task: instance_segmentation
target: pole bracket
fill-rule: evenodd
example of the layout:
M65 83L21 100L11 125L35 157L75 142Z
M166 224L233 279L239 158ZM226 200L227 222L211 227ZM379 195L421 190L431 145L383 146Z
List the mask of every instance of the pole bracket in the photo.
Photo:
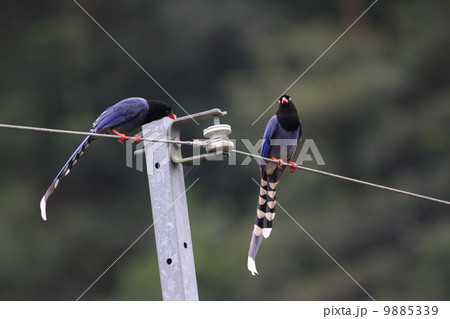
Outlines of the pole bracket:
M208 140L196 140L193 142L198 142L194 147L194 152L193 156L187 157L183 157L181 146L180 144L169 144L169 152L171 159L174 163L180 163L184 165L197 165L206 160L219 160L227 157L231 150L234 149L234 143L229 140L228 136L231 132L231 126L229 125L220 123L220 116L226 115L227 111L221 111L218 107L210 110L193 114L178 118L172 122L168 130L169 134L168 139L176 141L181 141L181 128L187 125L210 119L213 118L213 125L203 130L203 135ZM200 153L200 145L206 149L206 153Z

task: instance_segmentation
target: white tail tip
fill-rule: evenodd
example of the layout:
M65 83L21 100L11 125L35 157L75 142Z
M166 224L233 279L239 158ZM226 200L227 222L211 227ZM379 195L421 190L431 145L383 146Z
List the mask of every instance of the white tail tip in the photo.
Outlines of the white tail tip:
M254 277L257 273L258 274L256 267L256 264L254 259L250 257L248 257L248 269Z
M46 199L44 195L43 198L42 198L40 203L41 215L42 219L45 221L47 220L46 211Z
M272 229L273 228L264 228L262 229L262 233L264 237L264 238L268 238L270 236Z

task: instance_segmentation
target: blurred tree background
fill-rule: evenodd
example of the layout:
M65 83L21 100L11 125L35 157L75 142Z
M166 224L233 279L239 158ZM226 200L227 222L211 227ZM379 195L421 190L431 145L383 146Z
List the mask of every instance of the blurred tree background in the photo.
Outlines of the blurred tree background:
M312 160L303 165L448 200L450 199L450 126L449 1L380 1L346 34L289 90L304 124L304 139L313 139L327 166L319 166ZM352 0L316 1L200 1L162 0L100 1L78 1L190 113L218 107L229 112L222 121L233 126L232 138L260 139L266 123L276 110L274 105L254 126L252 122L373 2ZM125 148L112 140L97 140L70 175L61 184L48 203L49 222L41 221L38 202L54 177L81 140L81 137L1 129L0 152L0 300L75 300L152 222L146 175L125 166ZM137 96L168 101L178 116L185 115L73 1L3 1L0 6L0 122L86 131L103 109L126 97ZM450 296L450 209L446 206L300 171L283 177L277 200L376 300L448 300ZM258 178L258 168L254 160L248 165L229 166L226 162L209 163L191 170L186 176L187 186L199 177L199 182L187 193L199 287L200 300L370 300L366 294L279 208L271 237L263 243L257 261L260 276L252 277L246 266L248 246L254 218L258 188L250 178ZM152 229L83 296L83 300L162 300Z

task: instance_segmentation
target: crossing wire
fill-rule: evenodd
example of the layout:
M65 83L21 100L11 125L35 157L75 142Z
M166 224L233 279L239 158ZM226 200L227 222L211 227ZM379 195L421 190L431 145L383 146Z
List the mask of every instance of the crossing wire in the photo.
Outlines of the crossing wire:
M447 201L419 194L381 185L356 179L332 173L297 165L298 169L326 176L338 179L360 184L370 187L376 188L416 198L427 200L446 205L450 205L450 201ZM53 133L77 135L101 137L110 138L121 139L122 137L115 135L76 131L37 127L6 124L0 124L0 128L6 128L20 130L24 130L46 132ZM141 140L158 143L165 143L194 146L199 147L205 147L208 143L197 140L191 141L186 141L163 139L156 139L143 137ZM229 151L242 155L247 156L266 161L279 163L279 161L277 160L265 157L255 154L234 149ZM133 141L138 141L138 137L132 136L128 138ZM289 167L293 167L295 166L287 162L282 164Z

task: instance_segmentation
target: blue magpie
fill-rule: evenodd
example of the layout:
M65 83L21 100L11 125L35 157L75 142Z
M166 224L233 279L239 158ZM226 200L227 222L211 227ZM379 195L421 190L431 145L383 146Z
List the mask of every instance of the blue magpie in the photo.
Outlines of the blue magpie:
M131 136L124 135L137 129L144 124L157 120L167 116L175 120L175 118L170 106L164 102L155 100L148 100L137 97L132 97L123 100L108 108L94 121L90 132L103 134L111 132L122 137L119 142L122 143ZM49 197L56 188L63 177L67 175L87 148L96 138L95 136L87 136L84 140L78 147L57 175L43 197L40 203L41 215L44 220L47 220L46 213L46 204ZM141 141L139 136L135 136L137 142Z
M275 214L276 196L276 187L284 172L285 168L285 162L292 164L290 171L294 171L298 165L290 161L295 151L296 147L302 136L302 126L296 108L291 99L288 95L284 95L279 98L279 106L277 112L269 121L266 127L263 138L263 143L261 149L261 156L275 160L278 162L262 162L260 166L260 173L261 181L255 221L248 254L248 268L253 275L258 274L256 267L255 259L263 238L268 238L272 230L272 225Z

